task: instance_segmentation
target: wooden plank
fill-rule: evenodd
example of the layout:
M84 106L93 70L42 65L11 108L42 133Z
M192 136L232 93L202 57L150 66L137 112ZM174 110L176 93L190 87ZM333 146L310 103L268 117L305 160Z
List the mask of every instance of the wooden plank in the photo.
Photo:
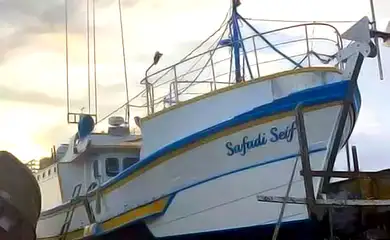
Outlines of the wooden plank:
M346 178L390 178L390 173L388 172L356 172L336 171L329 172L325 171L317 171L313 170L311 173L313 177L325 177ZM301 171L301 175L303 175L303 171Z
M315 199L315 204L321 206L346 207L351 206L390 206L390 199L388 200L373 200L351 199L317 199L316 201ZM267 196L261 195L257 195L257 200L261 202L266 202L281 203L286 202L290 204L308 204L308 200L304 198L287 197Z
M302 164L302 168L304 179L305 190L308 201L308 212L311 213L313 209L314 205L315 195L314 196L313 178L311 172L312 172L310 163L308 146L305 126L304 117L302 109L303 108L302 104L298 104L296 108L295 114L295 118L297 126L299 145L300 155Z
M352 73L351 79L350 79L345 99L344 99L341 111L339 113L337 120L337 127L333 133L332 136L333 141L327 156L328 163L327 166L327 172L333 171L336 159L339 149L340 145L343 144L341 141L344 130L345 124L347 119L348 113L353 102L353 97L355 93L357 86L357 81L364 58L364 56L360 53L358 53L354 69ZM328 189L330 182L330 177L324 177L321 191L325 191Z

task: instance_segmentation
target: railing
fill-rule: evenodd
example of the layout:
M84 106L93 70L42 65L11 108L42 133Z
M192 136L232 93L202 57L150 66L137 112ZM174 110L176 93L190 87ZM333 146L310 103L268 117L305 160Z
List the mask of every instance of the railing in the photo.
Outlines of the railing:
M304 67L319 66L335 66L342 70L342 65L332 60L332 56L343 48L341 37L337 29L331 25L323 23L308 23L281 28L248 37L241 41L242 47L240 57L244 66L242 77L247 81L277 72L291 70ZM146 104L137 104L136 108L146 108L148 115L178 103L215 90L235 84L234 71L230 47L221 46L189 58L147 76L141 83L147 88L137 96L131 103L138 99L147 97ZM319 36L309 38L309 33L315 31ZM266 41L273 43L271 47Z

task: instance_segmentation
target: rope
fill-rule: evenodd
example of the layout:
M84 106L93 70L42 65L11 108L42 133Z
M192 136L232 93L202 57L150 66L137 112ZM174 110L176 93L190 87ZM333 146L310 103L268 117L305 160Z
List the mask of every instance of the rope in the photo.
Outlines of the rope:
M357 21L344 20L346 21L340 20L329 21L325 21L311 20L313 21L305 20L292 20L274 19L265 19L249 18L245 18L246 20L253 21L270 22L274 22L291 23L313 23L317 22L330 23L354 23Z

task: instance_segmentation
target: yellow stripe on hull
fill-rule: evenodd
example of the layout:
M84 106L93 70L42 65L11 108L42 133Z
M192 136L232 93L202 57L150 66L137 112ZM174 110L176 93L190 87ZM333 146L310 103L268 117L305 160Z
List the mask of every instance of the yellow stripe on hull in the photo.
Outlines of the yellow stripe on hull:
M142 206L127 212L123 214L108 220L99 225L103 232L108 232L122 226L122 225L130 223L135 221L139 219L145 218L156 214L160 214L164 212L164 211L168 206L170 202L171 197L167 196L149 204ZM84 229L80 230L76 230L67 234L66 240L83 239ZM61 236L53 236L55 237L42 238L38 238L38 240L58 240Z

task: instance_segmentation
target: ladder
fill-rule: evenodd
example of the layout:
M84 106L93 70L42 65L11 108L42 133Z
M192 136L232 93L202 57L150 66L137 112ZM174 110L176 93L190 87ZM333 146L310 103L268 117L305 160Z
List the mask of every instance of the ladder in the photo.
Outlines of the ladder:
M81 190L82 184L79 184L74 187L72 195L72 198L70 202L70 207L67 212L66 215L64 222L61 229L59 240L65 240L71 223L76 205L77 201L76 201L79 197Z

